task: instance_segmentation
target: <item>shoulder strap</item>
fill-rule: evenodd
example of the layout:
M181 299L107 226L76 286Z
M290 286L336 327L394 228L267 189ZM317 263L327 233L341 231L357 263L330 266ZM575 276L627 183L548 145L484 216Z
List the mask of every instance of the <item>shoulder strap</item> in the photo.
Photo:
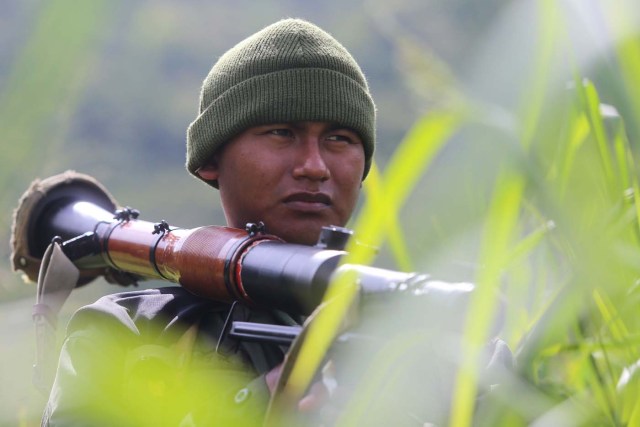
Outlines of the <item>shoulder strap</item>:
M55 371L55 354L57 319L60 310L77 283L79 276L79 271L63 252L60 243L54 242L49 245L43 257L38 278L36 302L33 308L33 318L36 336L36 352L33 381L35 386L45 395L49 394Z

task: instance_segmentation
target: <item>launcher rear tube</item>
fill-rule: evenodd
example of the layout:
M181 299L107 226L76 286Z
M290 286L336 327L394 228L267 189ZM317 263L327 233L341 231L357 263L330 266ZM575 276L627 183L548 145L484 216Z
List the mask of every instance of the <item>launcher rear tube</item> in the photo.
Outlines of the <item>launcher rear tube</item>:
M145 221L134 220L118 223L109 227L102 235L103 252L109 264L116 269L140 275L145 277L162 279L179 284L195 294L211 299L221 301L247 300L247 296L238 290L236 282L236 269L240 257L247 247L257 240L274 238L268 235L250 236L243 230L218 226L210 226L191 229L178 229L154 233L156 225Z

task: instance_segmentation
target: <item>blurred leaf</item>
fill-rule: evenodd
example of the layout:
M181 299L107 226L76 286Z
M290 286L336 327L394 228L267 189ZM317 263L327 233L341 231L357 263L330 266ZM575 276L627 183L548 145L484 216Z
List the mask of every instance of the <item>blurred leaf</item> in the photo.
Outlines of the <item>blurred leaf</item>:
M426 115L413 126L395 152L386 169L381 187L377 180L365 181L365 191L370 194L354 228L356 236L367 245L371 247L380 247L386 236L388 229L382 226L388 221L384 218L396 218L419 179L428 171L429 167L441 149L463 122L464 114L456 111L435 111ZM355 263L369 264L373 258L369 256L365 258L354 258L349 261Z
M481 267L477 280L477 287L472 296L466 323L465 336L466 345L461 368L458 374L455 388L454 401L451 412L451 426L465 426L471 424L477 391L478 369L477 363L482 350L489 338L489 332L497 307L501 276L513 244L514 232L520 211L525 181L521 175L513 171L505 171L499 177L484 228L481 252Z

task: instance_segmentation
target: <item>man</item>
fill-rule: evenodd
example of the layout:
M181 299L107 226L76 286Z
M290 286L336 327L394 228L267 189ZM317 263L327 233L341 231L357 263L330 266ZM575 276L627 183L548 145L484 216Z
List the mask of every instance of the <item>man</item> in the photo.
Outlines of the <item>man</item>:
M311 23L291 18L266 27L229 50L214 65L203 84L198 115L187 131L187 170L219 191L228 226L244 229L245 223L263 221L267 231L291 243L315 245L322 226L346 224L356 205L361 185L370 168L375 142L375 108L364 75L347 50L331 36ZM284 351L275 345L228 342L221 332L230 306L193 296L181 288L166 288L112 295L79 310L70 321L53 389L43 419L43 425L259 425L278 377ZM279 311L238 309L232 314L252 321L291 324L295 322ZM300 409L314 407L314 395L301 402Z

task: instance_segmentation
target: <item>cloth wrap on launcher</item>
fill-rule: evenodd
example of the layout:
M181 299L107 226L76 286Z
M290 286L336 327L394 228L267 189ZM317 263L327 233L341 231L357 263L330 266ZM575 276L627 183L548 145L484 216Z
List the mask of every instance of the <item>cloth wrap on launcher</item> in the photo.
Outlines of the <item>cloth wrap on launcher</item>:
M14 271L20 270L24 272L24 282L37 282L36 301L33 308L33 318L36 336L36 350L33 377L34 385L45 394L49 393L55 371L56 339L57 317L63 305L75 287L84 285L103 275L110 281L118 282L116 273L103 270L79 270L65 254L62 249L62 241L44 242L39 237L39 230L43 225L40 220L49 211L56 208L57 202L71 198L88 197L110 211L115 211L118 204L105 188L91 176L71 171L66 172L43 180L35 180L21 197L18 206L14 212L11 237L12 254L11 259Z

